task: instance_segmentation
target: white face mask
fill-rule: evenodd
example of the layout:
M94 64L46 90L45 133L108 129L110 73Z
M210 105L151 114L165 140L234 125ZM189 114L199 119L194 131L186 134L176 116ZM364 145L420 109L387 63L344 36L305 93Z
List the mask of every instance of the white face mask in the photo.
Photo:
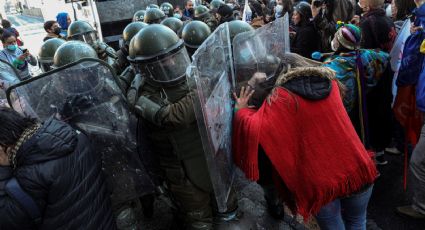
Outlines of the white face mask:
M333 39L331 42L331 48L335 53L338 49L339 47L339 43L335 40L337 39Z

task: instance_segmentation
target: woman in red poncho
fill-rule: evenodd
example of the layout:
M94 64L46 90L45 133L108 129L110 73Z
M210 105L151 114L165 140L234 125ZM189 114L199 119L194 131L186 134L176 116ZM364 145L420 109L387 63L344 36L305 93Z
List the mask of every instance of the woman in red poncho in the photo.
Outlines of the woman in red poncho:
M253 94L249 89L242 88L239 99L235 94L236 101L233 134L234 158L236 165L242 169L248 178L255 181L273 178L274 188L278 190L283 201L295 212L299 213L305 218L315 215L321 229L342 229L347 228L366 229L366 208L372 192L372 186L377 175L375 164L362 144L353 127L343 105L340 93L340 83L335 79L335 73L326 67L307 67L293 69L289 72L278 77L275 87L259 109L255 110L248 106L248 102ZM265 171L269 171L269 175L264 178Z

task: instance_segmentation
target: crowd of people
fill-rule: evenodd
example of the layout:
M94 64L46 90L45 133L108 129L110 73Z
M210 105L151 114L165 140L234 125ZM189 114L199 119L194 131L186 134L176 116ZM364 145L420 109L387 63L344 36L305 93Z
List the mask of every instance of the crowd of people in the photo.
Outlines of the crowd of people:
M230 188L225 204L221 204L212 171L206 156L207 149L199 126L203 124L195 114L197 104L194 99L197 95L189 85L186 71L197 51L214 32L226 26L231 41L239 34L270 25L288 15L290 51L252 63L248 57L243 66L235 59L234 69L262 63L272 70L244 71L246 82L238 82L237 92L233 92L234 105L232 133L233 162L250 179L262 186L269 211L273 217L283 220L284 206L307 219L314 216L321 229L366 229L367 209L374 185L380 174L377 165L386 166L385 154L411 155L408 188L413 191L412 203L396 209L398 213L408 218L425 219L425 79L423 65L425 54L425 0L250 0L246 2L213 0L197 5L191 0L187 0L182 8L166 2L160 5L150 4L145 9L136 11L131 22L124 29L118 51L99 40L97 32L87 21L72 21L67 13L58 13L56 21L45 21L46 36L37 58L21 47L23 43L17 30L6 20L2 20L0 60L14 68L19 75L15 81L0 85L0 90L19 82L27 84L27 88L17 92L19 100L9 108L0 106L0 229L75 229L138 229L137 210L141 208L145 217L153 217L155 199L165 195L170 202L178 229L231 229L243 223L243 214L238 208L237 192ZM27 66L38 64L47 77L52 70L58 75L65 70L70 79L80 79L81 84L65 80L46 84L38 91L30 85L44 78L32 79ZM76 72L76 63L84 60L93 63ZM109 122L112 116L109 132L93 126ZM234 50L234 57L240 57L245 50ZM19 110L13 111L18 103L28 103ZM103 66L101 74L89 75ZM123 131L126 135L115 135L117 130ZM31 107L31 113L21 111ZM84 126L86 119L92 123ZM135 184L131 189L127 182ZM49 89L56 93L46 94Z

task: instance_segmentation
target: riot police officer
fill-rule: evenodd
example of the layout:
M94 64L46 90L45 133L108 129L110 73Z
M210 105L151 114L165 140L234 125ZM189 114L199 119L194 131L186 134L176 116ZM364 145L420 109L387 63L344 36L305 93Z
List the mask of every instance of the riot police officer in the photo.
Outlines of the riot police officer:
M140 10L136 12L135 13L133 17L133 20L131 21L135 22L139 21L142 22L144 21L144 17L146 13L146 11L144 10Z
M161 24L166 26L173 30L180 38L182 30L184 23L179 19L174 17L170 17L165 19L161 22Z
M191 63L183 42L173 31L164 25L150 25L139 32L133 39L130 45L130 52L129 59L140 73L145 73L145 78L139 82L137 98L129 99L146 130L144 130L148 135L154 154L159 157L159 164L165 176L168 187L178 207L179 214L184 223L184 229L213 229L213 209L211 205L215 203L210 175L207 166L197 122L195 117L192 98L195 94L188 89L185 72L187 66ZM235 196L232 192L228 204L228 212L233 214L237 208Z
M173 5L168 2L165 2L160 5L160 8L164 13L167 17L173 17L174 15L174 10Z
M210 15L210 11L206 6L202 5L199 5L195 7L194 12L194 19L197 20L201 21L205 23L209 26L211 31L214 31L215 29L218 25L218 23L214 16L211 13Z
M163 11L157 8L150 8L149 10L148 8L144 17L144 22L148 24L157 24L161 23L162 20L166 17Z
M88 22L84 21L73 21L68 28L68 40L78 40L86 43L90 45L97 53L100 59L112 64L113 60L117 58L115 50L103 42L100 42L96 31Z
M238 20L234 20L234 21L229 22L229 30L231 42L233 39L237 34L250 31L253 31L254 29L251 25L246 22Z
M43 43L43 44L40 49L38 56L38 61L40 68L43 72L47 72L51 70L51 66L53 65L53 58L56 51L60 46L66 42L65 40L57 38L52 38L54 39L50 39Z
M182 32L182 38L185 44L187 50L190 56L191 57L202 43L206 40L211 33L210 27L206 24L204 22L198 21L191 21L191 22L187 24L184 28Z
M93 61L82 63L83 69L79 69L77 65L63 72L73 76L67 85L66 78L60 78L60 95L65 94L73 95L60 110L60 116L66 120L75 127L80 128L87 134L96 146L94 147L101 157L104 172L107 176L108 186L112 192L111 197L115 217L117 221L118 229L137 229L136 213L133 207L139 202L138 198L151 196L155 189L151 179L145 171L145 167L141 164L141 160L137 154L133 139L127 139L131 119L125 101L118 97L122 93L114 81L113 73L104 66ZM70 41L59 48L54 57L54 66L58 68L77 61L83 58L98 58L95 50L87 44L77 41ZM114 132L118 131L126 134L117 136ZM55 98L46 99L47 101L60 100ZM58 105L62 104L53 102L48 104Z
M124 91L128 91L127 90L135 76L134 68L131 68L130 64L127 58L129 53L129 45L131 40L134 36L138 32L143 28L147 26L147 24L139 21L137 22L133 22L126 26L124 30L122 35L123 39L123 44L117 52L117 58L112 66L120 76L119 75L121 85Z

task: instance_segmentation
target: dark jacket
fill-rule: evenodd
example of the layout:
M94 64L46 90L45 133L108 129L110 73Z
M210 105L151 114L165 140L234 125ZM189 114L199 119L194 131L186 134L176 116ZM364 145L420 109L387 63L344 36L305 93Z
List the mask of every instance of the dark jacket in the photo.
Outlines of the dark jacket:
M386 16L384 9L377 9L369 11L365 14L360 23L360 27L362 32L362 36L361 47L367 49L380 49L386 52L390 52L397 34L396 33L394 24L391 19Z
M296 53L303 56L307 58L311 58L311 54L314 52L319 50L319 45L320 37L318 32L314 26L311 22L309 22L305 24L298 27L296 27L296 34L294 39L292 40L291 45L291 52Z
M321 41L319 42L320 47L320 51L324 53L331 52L331 42L336 32L336 22L334 21L332 16L328 13L321 10L317 16L313 18L313 23L320 35L320 39L316 39Z
M16 155L16 168L13 172L10 167L0 167L0 229L17 229L21 230L37 228L26 212L15 199L11 198L5 191L3 182L15 177L24 191L33 198L42 214L42 220L37 229L115 229L115 224L112 215L110 200L106 187L105 180L101 170L101 163L99 157L91 150L89 141L83 134L79 134L65 123L52 119L47 120L37 132L27 141L23 143Z

